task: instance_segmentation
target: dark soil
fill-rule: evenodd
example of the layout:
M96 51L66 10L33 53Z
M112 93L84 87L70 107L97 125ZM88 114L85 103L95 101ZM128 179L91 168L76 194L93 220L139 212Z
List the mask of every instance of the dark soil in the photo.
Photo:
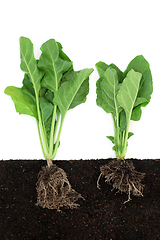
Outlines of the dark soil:
M81 205L76 209L70 209L63 207L61 212L40 207L35 205L37 201L36 185L38 174L42 167L46 165L46 161L16 160L0 161L0 239L3 240L39 240L43 239L64 240L128 240L132 239L139 240L160 240L160 160L140 160L132 159L136 171L146 173L142 182L145 186L143 190L143 197L139 197L131 195L132 200L125 204L123 204L128 198L126 193L119 193L115 194L116 190L110 191L114 188L105 182L104 176L102 176L99 183L102 190L97 189L97 180L100 173L100 167L108 162L112 159L102 160L54 161L56 165L64 170L73 189L82 195L86 200L80 199L76 202Z

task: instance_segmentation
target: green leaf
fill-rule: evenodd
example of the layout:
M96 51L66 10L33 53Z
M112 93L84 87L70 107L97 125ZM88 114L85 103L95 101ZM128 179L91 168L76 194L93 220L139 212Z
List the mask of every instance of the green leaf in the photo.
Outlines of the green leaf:
M54 103L54 104L58 105L59 108L63 119L67 111L70 107L77 93L82 85L82 84L89 76L93 71L93 69L84 69L75 74L75 75L71 81L66 81L63 83L61 85L57 92L55 92L55 96L53 101ZM75 105L77 105L81 103L81 100L80 102Z
M116 114L116 109L118 108L117 103L116 96L119 89L118 75L117 74L116 70L110 67L108 67L103 76L103 80L101 77L97 82L97 105L101 107L108 113L113 113L115 116Z
M113 149L116 153L118 149L117 146L113 146L112 149L112 151Z
M79 105L85 102L86 100L86 96L88 95L89 91L89 76L88 78L84 80L82 84L74 98L69 108L70 109L74 108L75 107L78 105Z
M49 89L45 94L45 97L47 101L53 104L53 100L54 96L53 91L52 93Z
M139 72L143 74L146 70L150 70L149 64L146 60L142 55L140 55L136 56L128 65L127 68L124 73L124 78L125 78L129 71L132 69L137 72Z
M130 70L133 69L133 70L142 74L142 77L140 83L136 101L135 100L134 108L138 106L139 104L141 107L145 107L150 101L152 92L153 92L153 87L152 76L149 64L145 58L142 55L136 56L129 64L125 72L124 73L124 78ZM134 113L131 118L133 120L137 119L139 120L141 116L141 109L140 107L136 109L136 115L138 116L136 119ZM138 112L139 110L139 114Z
M59 57L63 60L65 60L71 62L71 67L67 70L69 71L73 71L73 64L69 57L64 53L62 49L62 45L58 42L56 42L59 48Z
M29 95L35 98L35 93L32 82L31 81L28 75L26 73L24 76L22 89L26 91L26 93L27 91Z
M108 66L116 70L118 77L119 84L120 83L122 83L123 79L123 73L116 65L112 63L113 64L111 64Z
M135 134L131 132L128 132L128 139L132 136Z
M139 100L140 98L141 100L141 105L144 106L142 105L146 106L150 101L152 92L153 92L153 86L152 77L150 69L148 69L142 73L142 78L140 84L139 90L137 98L137 101L135 103L136 105ZM143 98L143 102L142 100Z
M114 144L115 143L114 138L113 136L107 136L108 139Z
M99 62L95 65L99 74L100 78L103 78L105 72L109 67L115 69L117 73L118 77L119 84L120 83L122 83L123 79L123 73L116 65L112 63L113 64L107 65L106 63L99 61L101 62Z
M43 122L46 122L50 116L51 116L53 112L54 106L50 103L43 97L40 97L39 99L40 103L40 107L42 115L42 118Z
M57 91L59 87L60 82L62 77L62 74L68 70L71 67L72 63L71 61L62 60L59 56L59 48L55 40L54 39L50 39L41 46L41 49L42 53L38 62L38 66L40 69L45 71L45 74L43 79L41 83L43 87L45 87L53 92Z
M100 61L94 65L96 66L96 67L99 74L100 78L103 78L104 73L107 69L107 68L110 66L105 63Z
M36 103L31 96L26 93L20 88L14 87L15 86L10 86L6 88L4 92L11 97L15 105L16 111L20 114L26 114L35 117L37 119L38 119L37 112Z
M43 73L39 70L37 66L37 62L35 58L34 57L33 49L33 45L29 38L21 37L20 40L20 50L21 64L20 66L22 71L24 71L28 76L32 83L36 94L37 94L38 96L41 85L40 87L40 82L43 76Z
M137 121L140 120L142 112L141 107L140 105L136 107L132 110L131 120Z
M89 92L89 77L86 79L85 79L75 96L69 108L70 109L71 109L82 103L84 103L86 101L86 97ZM67 72L63 77L63 82L68 81L74 81L74 77L75 79L76 77L79 72L78 70L78 72L74 71L69 71L71 72Z
M117 95L117 99L121 107L125 110L126 116L126 118L127 122L128 122L131 116L132 110L138 93L139 87L140 82L142 75L141 73L136 72L132 69L133 70L130 70L126 77L121 85L120 89Z

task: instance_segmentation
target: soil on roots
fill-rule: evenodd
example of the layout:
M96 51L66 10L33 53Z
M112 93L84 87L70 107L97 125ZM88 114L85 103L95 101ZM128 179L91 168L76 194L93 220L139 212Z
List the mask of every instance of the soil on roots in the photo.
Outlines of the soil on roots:
M125 203L131 200L131 194L135 196L143 196L142 192L143 192L144 185L141 182L145 175L145 173L143 173L135 171L135 168L132 162L133 161L119 160L114 160L105 165L100 167L100 170L101 172L97 181L97 187L100 189L99 181L102 175L103 176L105 177L105 182L106 182L113 185L113 189L118 189L118 192L126 192L128 195L128 200L123 203Z
M58 167L54 164L50 166L42 167L42 169L38 175L38 180L36 184L36 188L38 196L37 197L37 201L36 205L44 208L53 209L57 209L59 212L61 207L73 208L77 208L80 204L75 203L79 198L83 198L82 196L73 189L72 188L67 178L67 176L64 170Z

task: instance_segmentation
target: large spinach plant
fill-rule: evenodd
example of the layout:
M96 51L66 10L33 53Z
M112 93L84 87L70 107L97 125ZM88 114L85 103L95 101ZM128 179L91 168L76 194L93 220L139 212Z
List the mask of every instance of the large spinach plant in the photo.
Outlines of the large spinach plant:
M32 116L36 119L40 141L44 157L47 161L48 165L52 164L51 160L55 158L60 142L60 136L63 124L67 111L86 101L86 96L89 91L89 75L92 73L93 69L85 69L78 71L74 71L72 62L66 54L62 50L62 45L53 39L50 39L41 46L42 53L38 61L34 58L33 45L29 38L21 37L20 40L20 45L21 69L24 73L23 85L21 88L10 86L5 89L5 93L11 97L15 105L16 111L20 114L26 114Z
M97 105L104 109L107 113L111 113L113 119L114 127L114 136L108 136L114 145L113 150L115 150L116 155L117 159L124 159L126 153L127 147L127 140L134 134L131 132L129 132L129 128L130 120L138 121L141 117L142 112L141 107L145 107L150 101L151 95L153 90L152 81L152 77L150 68L149 64L144 57L141 55L134 58L129 64L126 70L123 73L116 65L112 64L108 65L103 62L98 62L96 65L100 78L97 82Z

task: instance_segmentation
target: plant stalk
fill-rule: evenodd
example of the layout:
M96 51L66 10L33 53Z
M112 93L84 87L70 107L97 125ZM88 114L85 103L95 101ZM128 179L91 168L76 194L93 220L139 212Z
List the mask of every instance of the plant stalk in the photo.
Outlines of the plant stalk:
M40 131L39 124L38 120L36 119L38 131L38 133L40 141L41 147L43 154L43 155L45 158L46 159L47 158L46 153L45 153L43 144Z
M53 163L51 159L47 157L47 159L46 157L48 167L50 167L54 164Z
M44 128L43 127L41 115L39 105L39 98L37 94L37 92L35 92L36 94L35 93L36 97L36 102L37 108L38 116L40 127L41 132L43 141L44 149L45 153L49 152L48 151L48 145L47 140L45 134ZM44 155L45 159L46 159L46 158Z
M49 156L53 155L52 154L54 142L54 131L55 123L56 113L57 107L55 104L53 114L51 127L50 134L49 150Z
M53 153L51 157L51 159L54 159L56 155L58 149L60 137L63 123L64 122L65 114L61 120L61 122L58 134L55 146Z

